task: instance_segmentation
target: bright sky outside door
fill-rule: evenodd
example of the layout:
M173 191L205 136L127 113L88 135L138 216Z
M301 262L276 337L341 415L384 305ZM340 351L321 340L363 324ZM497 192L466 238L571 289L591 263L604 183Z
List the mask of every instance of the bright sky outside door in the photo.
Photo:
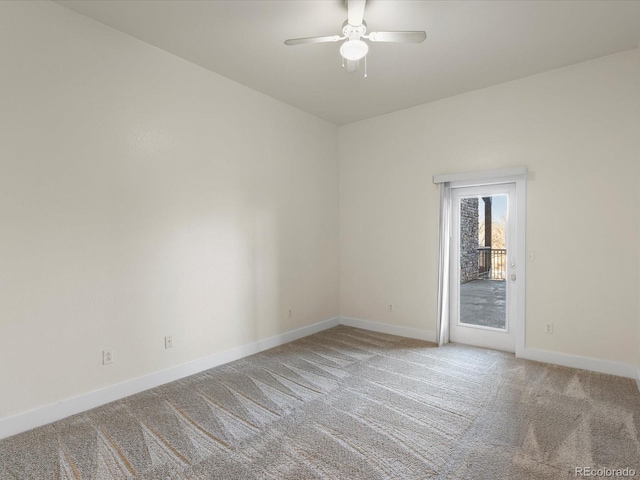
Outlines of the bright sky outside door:
M517 250L516 239L516 206L515 183L456 188L452 189L451 290L450 341L506 351L515 352L516 340L514 322L516 311Z

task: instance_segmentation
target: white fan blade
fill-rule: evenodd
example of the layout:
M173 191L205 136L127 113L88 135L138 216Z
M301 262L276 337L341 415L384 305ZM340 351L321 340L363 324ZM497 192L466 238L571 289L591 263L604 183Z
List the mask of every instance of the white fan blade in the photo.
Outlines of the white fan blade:
M349 73L353 73L359 70L359 60L347 60L345 61L346 65L346 71Z
M292 46L290 45L308 44L319 43L332 42L336 42L344 38L337 35L332 36L313 37L289 39L284 42L286 46L287 45Z
M348 24L352 26L360 26L363 22L366 0L347 0L348 16Z
M422 31L401 31L397 32L372 32L365 37L374 42L392 42L415 43L422 43L426 38L426 32Z

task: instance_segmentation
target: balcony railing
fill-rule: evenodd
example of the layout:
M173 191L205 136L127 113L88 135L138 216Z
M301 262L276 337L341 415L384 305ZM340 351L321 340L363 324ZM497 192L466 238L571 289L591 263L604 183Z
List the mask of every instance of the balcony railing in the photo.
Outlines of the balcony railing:
M483 279L500 280L506 280L506 249L494 249L490 247L478 247L478 266L479 278Z

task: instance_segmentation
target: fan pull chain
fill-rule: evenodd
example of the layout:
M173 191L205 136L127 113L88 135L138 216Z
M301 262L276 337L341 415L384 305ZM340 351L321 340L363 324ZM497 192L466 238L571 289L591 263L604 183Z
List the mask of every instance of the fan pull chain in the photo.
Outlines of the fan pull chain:
M364 78L367 78L367 55L365 55L364 60L365 65L364 74Z
M345 68L345 64L344 57L341 57L342 62L342 66L343 70Z

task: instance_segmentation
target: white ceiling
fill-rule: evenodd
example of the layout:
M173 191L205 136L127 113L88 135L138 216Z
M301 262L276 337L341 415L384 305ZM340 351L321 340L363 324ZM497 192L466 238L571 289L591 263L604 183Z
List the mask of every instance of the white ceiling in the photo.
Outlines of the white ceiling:
M543 72L602 56L636 48L640 37L640 1L436 1L368 0L365 13L369 31L426 30L428 39L422 44L371 44L368 59L368 79L360 72L349 74L342 70L338 43L285 46L283 40L290 38L339 34L347 13L343 0L227 0L203 1L139 0L135 1L95 0L76 1L58 0L59 4L261 92L339 125Z

